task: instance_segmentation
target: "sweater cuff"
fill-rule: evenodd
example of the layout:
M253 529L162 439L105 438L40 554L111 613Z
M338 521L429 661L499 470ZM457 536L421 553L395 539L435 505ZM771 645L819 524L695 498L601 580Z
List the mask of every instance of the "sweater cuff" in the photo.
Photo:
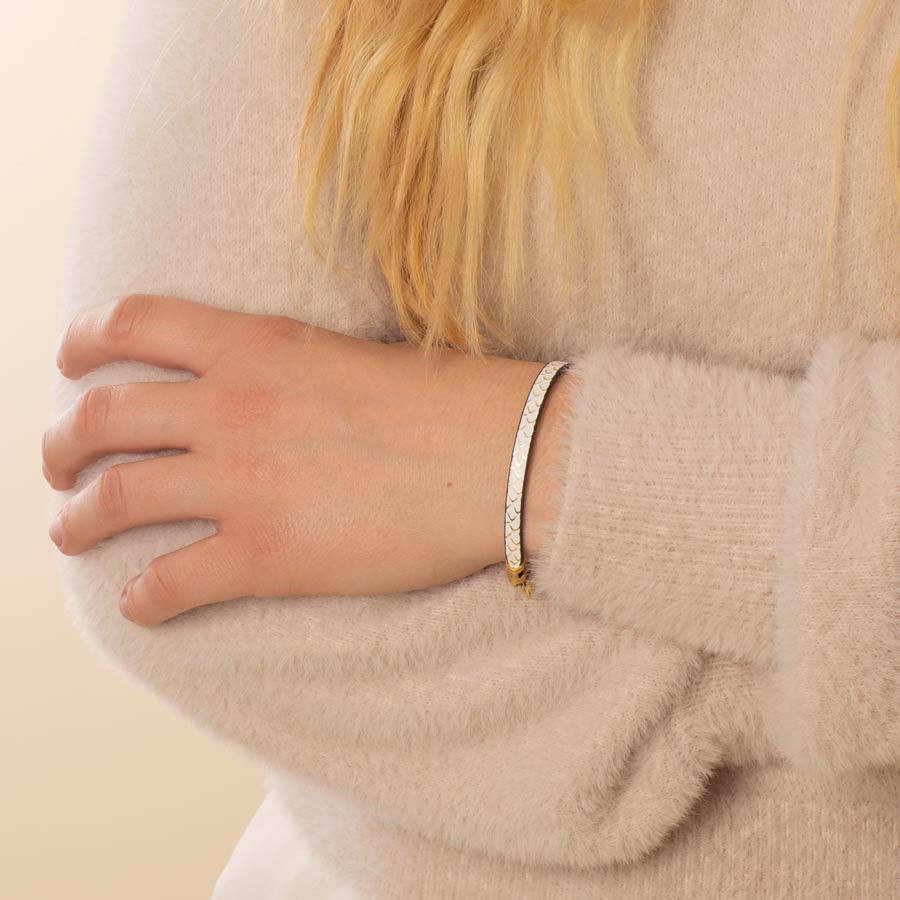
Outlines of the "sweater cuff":
M872 341L847 330L827 334L817 347L802 378L605 345L573 360L568 417L561 426L563 450L554 464L560 493L556 516L544 526L544 540L530 562L536 597L602 617L606 621L705 651L753 662L763 671L762 717L778 753L800 769L837 770L900 762L900 342Z
M783 520L783 497L798 409L798 380L763 371L604 344L572 360L568 409L558 428L561 451L550 463L558 493L557 515L543 525L539 549L529 561L536 595L662 639L754 662L771 660L775 561Z
M771 677L771 701L763 707L769 730L785 756L802 769L842 770L900 762L900 344L892 340L871 341L853 332L843 331L830 335L820 346L804 379L800 434L787 487L786 526L778 561L776 603L776 666Z

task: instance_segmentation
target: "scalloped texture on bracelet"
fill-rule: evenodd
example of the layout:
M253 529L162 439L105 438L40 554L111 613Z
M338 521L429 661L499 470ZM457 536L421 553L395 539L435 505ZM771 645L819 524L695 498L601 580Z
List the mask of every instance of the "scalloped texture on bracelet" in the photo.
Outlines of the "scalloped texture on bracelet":
M555 360L547 363L536 376L523 408L515 438L509 469L504 527L507 578L512 585L522 588L527 598L531 596L532 587L528 575L528 568L523 556L521 533L525 479L531 443L543 401L556 375L570 365L568 361Z

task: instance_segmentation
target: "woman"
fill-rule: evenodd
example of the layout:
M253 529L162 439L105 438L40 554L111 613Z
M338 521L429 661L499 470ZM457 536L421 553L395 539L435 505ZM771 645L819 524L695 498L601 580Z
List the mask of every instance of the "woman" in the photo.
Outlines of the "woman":
M90 161L66 279L56 418L43 453L50 484L69 494L55 530L75 623L97 648L199 724L268 764L272 792L220 882L220 896L302 897L293 867L307 852L341 896L451 898L894 898L900 879L900 405L896 234L900 219L900 4L867 0L860 8L763 2L740 10L696 2L506 2L166 3L131 9ZM508 581L505 523L513 446L529 389L547 361L567 362L546 392L529 457L520 533L532 597ZM304 237L290 245L292 180L298 146ZM273 821L282 852L243 851L267 845ZM334 266L329 247L361 267ZM258 874L234 893L255 858Z

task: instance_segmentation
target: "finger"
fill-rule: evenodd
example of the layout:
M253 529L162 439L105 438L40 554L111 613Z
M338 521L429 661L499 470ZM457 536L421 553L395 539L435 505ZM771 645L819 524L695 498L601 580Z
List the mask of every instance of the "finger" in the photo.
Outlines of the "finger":
M136 624L147 626L156 625L189 609L248 595L249 591L236 564L236 556L222 537L216 534L156 558L150 564L147 569L126 585L120 603L120 612Z
M172 297L141 294L132 294L82 311L71 320L60 345L57 363L63 374L70 378L78 378L101 365L115 361L128 359L141 361L165 368L181 369L200 375L207 371L223 350L225 328L229 317L237 314L212 306Z
M168 449L190 449L196 439L197 381L180 382L144 382L99 386L84 392L44 434L42 448L45 475L52 487L64 491L74 486L76 476L88 464L106 455L116 452L137 453Z
M64 555L77 555L108 537L136 526L188 520L198 518L216 519L219 504L218 489L204 473L193 453L162 456L110 466L60 509L51 527L51 537Z

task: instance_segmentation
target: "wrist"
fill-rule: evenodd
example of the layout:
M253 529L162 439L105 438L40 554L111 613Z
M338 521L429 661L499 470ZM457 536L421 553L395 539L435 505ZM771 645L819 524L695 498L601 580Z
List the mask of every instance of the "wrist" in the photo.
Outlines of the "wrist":
M458 539L448 541L462 568L471 572L506 560L505 541L506 492L513 446L522 410L535 379L545 363L492 356L477 360L457 351L445 351L437 361L438 381L427 380L428 390L436 389L434 409L443 410L442 472L446 473L444 503L462 487L466 514L461 517ZM522 549L526 560L541 549L545 524L555 515L558 487L553 474L561 451L562 419L568 411L570 375L564 370L553 379L542 404L529 450L522 507ZM460 397L476 400L460 407ZM454 423L448 432L446 423Z
M478 360L457 350L442 350L430 365L422 388L435 399L429 405L440 422L438 465L433 481L438 487L437 501L446 504L460 503L459 515L450 516L458 525L458 532L447 533L446 546L455 567L472 573L505 560L505 535L506 495L512 449L523 406L543 363L491 355Z

